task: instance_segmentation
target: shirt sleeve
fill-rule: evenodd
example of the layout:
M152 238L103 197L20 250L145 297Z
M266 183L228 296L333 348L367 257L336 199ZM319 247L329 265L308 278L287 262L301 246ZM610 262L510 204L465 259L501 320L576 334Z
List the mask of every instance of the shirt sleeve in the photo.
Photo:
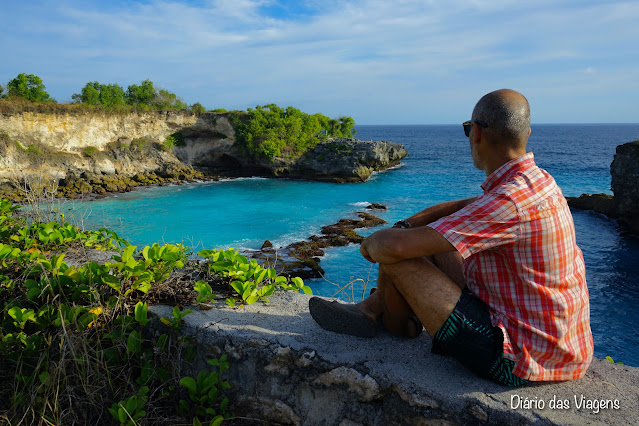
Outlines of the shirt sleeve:
M515 203L509 197L499 194L485 194L462 209L427 225L438 232L456 248L465 259L478 252L502 245L512 243L519 237L520 221Z

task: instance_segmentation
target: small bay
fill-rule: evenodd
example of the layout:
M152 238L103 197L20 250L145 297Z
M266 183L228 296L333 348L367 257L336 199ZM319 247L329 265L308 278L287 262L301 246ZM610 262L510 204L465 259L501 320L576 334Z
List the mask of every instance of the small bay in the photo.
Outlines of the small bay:
M258 249L267 238L277 247L318 234L321 227L353 214L373 201L388 206L388 211L374 213L391 223L435 203L479 194L484 175L474 167L470 158L469 145L460 125L357 126L357 138L364 140L386 140L403 144L411 155L398 167L372 176L366 183L338 184L280 179L249 178L140 189L94 201L70 202L64 206L65 211L90 230L108 226L137 246L158 242L171 243L181 242L196 250L216 248ZM586 260L588 284L591 298L591 313L596 357L610 356L629 365L639 366L639 302L639 238L627 234L613 221L596 213L573 210L577 239ZM528 149L534 153L538 165L553 175L566 196L578 196L584 193L610 193L610 167L616 146L639 138L639 124L533 124ZM358 245L328 249L321 263L326 273L325 279L308 281L316 294L332 296L338 288L352 282L338 297L360 301L366 280L368 288L374 286L377 270L359 255ZM375 229L361 231L365 236Z

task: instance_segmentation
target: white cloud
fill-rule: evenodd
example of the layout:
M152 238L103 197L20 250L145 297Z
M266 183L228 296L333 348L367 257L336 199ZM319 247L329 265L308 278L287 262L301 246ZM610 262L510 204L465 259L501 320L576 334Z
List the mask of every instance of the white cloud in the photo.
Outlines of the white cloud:
M513 1L390 1L364 0L306 1L303 13L295 14L290 2L280 2L282 13L265 14L263 7L278 6L275 0L223 0L188 3L159 0L142 3L120 3L116 6L70 0L61 3L41 2L26 19L19 4L10 7L17 16L4 32L0 29L0 46L10 66L0 72L0 80L6 80L23 71L42 75L52 95L63 101L88 81L118 82L123 86L149 78L191 102L198 101L209 107L240 108L275 101L330 115L345 114L354 116L358 122L455 122L484 91L509 85L516 88L552 86L567 83L559 76L574 75L576 69L585 77L596 75L604 79L619 68L636 68L639 62L638 30L639 6L636 2L558 1L517 2ZM579 96L602 94L586 85L580 87Z

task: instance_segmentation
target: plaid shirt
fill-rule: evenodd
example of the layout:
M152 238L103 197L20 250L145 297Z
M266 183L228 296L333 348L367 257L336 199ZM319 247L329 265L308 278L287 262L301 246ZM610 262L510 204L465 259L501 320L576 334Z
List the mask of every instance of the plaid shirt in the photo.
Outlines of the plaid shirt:
M590 326L589 296L585 276L585 267L582 253L576 244L574 225L570 211L559 187L548 173L536 166L532 152L504 164L482 183L484 194L474 202L452 215L439 219L429 225L447 239L462 254L464 273L469 289L489 306L493 325L501 328L504 335L504 355L517 363L512 373L522 378L535 381L576 379L584 375L592 359L593 343Z

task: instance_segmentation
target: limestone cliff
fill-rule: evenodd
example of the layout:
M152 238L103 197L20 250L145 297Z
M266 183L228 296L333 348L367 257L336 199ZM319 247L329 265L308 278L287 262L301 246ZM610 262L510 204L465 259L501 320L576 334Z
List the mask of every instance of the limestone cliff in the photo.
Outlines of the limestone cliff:
M163 180L202 178L206 176L254 176L285 177L326 180L341 182L366 180L374 170L382 170L397 164L407 153L403 146L389 142L366 142L347 139L334 140L319 144L316 148L297 158L258 159L247 156L236 141L235 132L227 114L207 113L197 115L188 111L107 112L77 109L61 109L52 111L0 112L0 195L9 188L15 189L26 181L49 180L62 185L58 195L69 196L74 193L87 191L100 193L125 190L133 185L158 183ZM167 137L179 133L178 144L171 146L165 143Z

